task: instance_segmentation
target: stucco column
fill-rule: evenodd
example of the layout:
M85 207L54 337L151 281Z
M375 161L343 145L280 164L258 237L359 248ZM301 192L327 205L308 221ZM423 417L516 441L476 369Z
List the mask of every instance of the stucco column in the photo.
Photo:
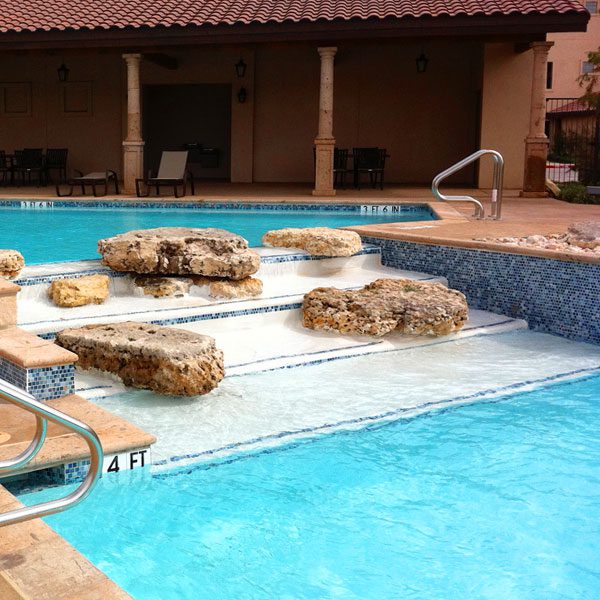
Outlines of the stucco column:
M333 135L333 108L334 58L338 47L319 47L318 51L321 58L320 92L319 103L319 119L318 134L314 141L315 149L315 187L312 195L325 196L335 196L335 191L333 184L333 165L335 142Z
M545 133L546 99L546 76L548 53L554 42L533 42L530 46L534 52L533 62L529 130L525 143L525 168L524 173L523 196L528 197L545 196L546 165L549 141Z
M135 194L135 179L143 177L143 158L144 144L141 133L140 73L141 54L122 54L126 63L127 79L127 130L126 137L123 143L123 180L125 193Z

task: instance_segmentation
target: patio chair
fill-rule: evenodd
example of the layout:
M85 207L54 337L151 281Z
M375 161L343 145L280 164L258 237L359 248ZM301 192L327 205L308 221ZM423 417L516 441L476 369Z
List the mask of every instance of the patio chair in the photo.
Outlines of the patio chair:
M5 184L9 182L11 178L12 172L12 164L9 160L4 150L0 150L0 183Z
M349 150L346 149L334 148L334 163L333 167L334 179L334 188L341 182L341 187L345 190L346 184L346 177L349 172L348 166Z
M107 170L103 172L92 172L84 175L81 171L74 171L80 175L70 178L66 183L70 188L69 192L64 194L60 193L60 184L56 184L56 192L58 197L71 196L75 187L80 186L82 195L86 195L86 186L91 186L94 197L105 196L108 192L109 182L113 182L115 190L115 194L119 194L118 177L116 172L112 170ZM102 194L97 194L97 186L105 186Z
M56 149L52 149L48 148L46 152L44 167L44 173L47 181L52 182L52 179L49 171L54 170L58 171L58 183L65 183L67 176L67 163L68 149L64 148Z
M195 193L193 177L187 168L188 151L163 151L157 176L153 177L150 172L146 179L136 179L136 193L138 197L145 197L149 196L150 188L154 187L156 191L156 195L160 195L160 186L172 186L175 197L186 196L186 184L189 179L192 195ZM141 186L142 182L146 188L146 193L142 193ZM182 195L178 194L180 185L182 188Z
M388 156L386 149L371 147L369 148L353 148L355 188L356 186L359 190L361 186L361 174L368 173L372 188L376 187L379 182L380 189L383 189L385 163Z
M20 183L24 185L26 183L31 185L32 181L32 175L36 176L38 186L44 182L44 163L43 150L40 148L27 148L20 151L15 151L15 161L13 165L13 175L20 177Z

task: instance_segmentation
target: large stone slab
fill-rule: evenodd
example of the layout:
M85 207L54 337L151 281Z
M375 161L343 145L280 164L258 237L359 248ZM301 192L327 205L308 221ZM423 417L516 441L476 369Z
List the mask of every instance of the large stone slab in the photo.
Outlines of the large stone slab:
M109 284L110 280L108 275L98 274L75 278L69 278L53 281L48 289L48 296L51 301L58 306L63 307L76 307L91 304L102 304L109 296Z
M7 249L0 249L0 277L10 277L10 278L18 276L18 275L25 265L24 259L21 253L15 250Z
M104 264L117 271L125 271L140 274L201 275L213 277L223 277L235 280L242 279L253 274L260 268L260 256L248 247L247 241L240 236L222 229L165 227L161 228L132 231L99 241L98 250L102 255Z
M94 368L115 374L127 385L143 388L170 395L192 396L207 393L216 388L224 376L223 352L216 347L214 338L178 329L133 322L125 322L105 325L94 325L64 330L57 335L56 343L80 356L78 366L84 369Z
M337 331L341 333L381 336L392 331L421 335L445 335L461 329L467 320L468 308L465 297L461 292L447 288L439 283L420 282L406 279L379 279L358 290L342 290L335 288L318 288L305 295L303 305L303 323L305 327L317 330Z
M268 231L262 239L264 245L276 247L297 248L302 249L315 256L339 257L351 256L361 251L362 243L359 234L353 231L334 229L323 227L313 227L311 228L289 228Z

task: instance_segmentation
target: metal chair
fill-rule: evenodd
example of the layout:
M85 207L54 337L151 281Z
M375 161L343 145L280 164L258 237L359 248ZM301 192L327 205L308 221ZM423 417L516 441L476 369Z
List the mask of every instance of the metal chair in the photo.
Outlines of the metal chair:
M47 181L52 182L52 179L49 171L54 170L58 171L58 183L65 183L67 176L67 165L68 149L64 148L56 149L49 149L46 150L44 166L44 174Z
M195 192L193 175L187 170L188 151L163 151L157 176L153 177L150 173L146 179L136 179L136 193L138 197L145 197L149 196L150 188L155 187L157 197L160 192L160 187L165 186L172 186L175 197L186 196L186 182L190 182L192 196ZM146 193L142 192L140 184L144 184L146 188ZM178 193L179 186L182 186L182 195Z
M31 185L32 181L32 175L36 175L38 186L42 184L44 180L44 163L43 150L40 148L27 148L20 151L15 151L15 163L13 167L13 174L20 176L20 183L24 185L26 183Z
M349 149L334 148L334 164L333 168L334 178L334 188L340 183L343 190L346 186L346 177L350 170L348 167Z
M361 174L368 173L372 188L376 187L378 183L383 191L385 163L388 156L386 149L374 147L366 148L353 148L354 168L354 184L359 190L361 187Z

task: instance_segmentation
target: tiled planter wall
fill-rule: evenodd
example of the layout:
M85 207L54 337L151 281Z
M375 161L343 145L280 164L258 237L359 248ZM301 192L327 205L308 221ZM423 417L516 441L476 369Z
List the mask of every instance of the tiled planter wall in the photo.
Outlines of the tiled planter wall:
M511 253L495 252L464 248L424 244L403 241L364 237L362 241L378 245L382 248L382 261L387 266L430 273L447 277L450 286L463 292L466 296L471 307L527 320L531 329L555 334L574 340L600 344L600 265L563 261Z

